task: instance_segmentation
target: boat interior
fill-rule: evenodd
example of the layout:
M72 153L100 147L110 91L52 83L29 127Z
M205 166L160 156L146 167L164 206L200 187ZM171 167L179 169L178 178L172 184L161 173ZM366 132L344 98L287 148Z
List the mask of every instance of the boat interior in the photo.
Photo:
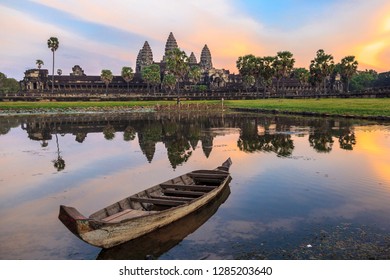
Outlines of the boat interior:
M197 170L175 178L162 183L121 200L90 215L89 218L110 223L116 223L133 218L148 215L174 207L187 204L196 199L208 193L221 185L229 175L228 168L220 167L215 170Z

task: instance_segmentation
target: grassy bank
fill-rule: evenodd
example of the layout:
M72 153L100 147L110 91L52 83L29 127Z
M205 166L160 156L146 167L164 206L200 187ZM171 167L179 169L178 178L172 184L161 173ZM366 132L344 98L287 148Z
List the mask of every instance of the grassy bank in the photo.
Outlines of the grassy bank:
M350 98L346 99L303 99L305 100L297 99L277 99L255 100L247 100L225 101L226 106L233 108L247 108L252 109L275 110L293 112L309 112L336 115L376 116L390 116L390 99L361 99Z
M305 112L309 112L336 115L375 116L383 116L390 117L390 99L356 99L353 98L349 99L276 99L254 100L225 100L224 103L225 108L237 108L267 110L277 110L283 112L294 112L298 113ZM177 104L173 101L106 101L101 102L0 102L0 110L5 111L12 111L35 110L39 109L48 110L72 110L94 108L98 109L101 108L109 109L133 107L153 107L157 105L172 105ZM221 104L221 101L185 101L181 104L194 104L198 103L205 104Z

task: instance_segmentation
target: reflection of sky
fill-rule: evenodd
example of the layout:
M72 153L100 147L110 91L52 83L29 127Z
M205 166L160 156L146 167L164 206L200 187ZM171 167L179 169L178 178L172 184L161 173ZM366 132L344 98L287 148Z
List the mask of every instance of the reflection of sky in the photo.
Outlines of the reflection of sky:
M216 242L220 239L238 238L251 239L264 232L283 229L293 233L299 221L332 217L337 217L375 222L385 227L390 210L388 203L390 196L390 128L378 127L358 127L354 129L357 143L352 151L341 150L335 138L331 153L318 153L309 145L308 136L292 135L294 146L293 154L286 158L277 157L274 153L245 153L238 149L239 130L229 130L229 134L218 133L213 142L213 149L208 159L204 154L199 142L188 162L173 170L168 160L164 144L158 142L152 162L148 163L138 144L138 139L128 142L123 141L122 132L116 132L114 140L106 141L101 133L90 133L82 144L75 141L73 135L58 136L61 153L66 163L66 169L58 173L52 162L57 156L55 136L44 149L38 141L29 140L25 131L15 128L5 135L0 135L0 199L1 221L0 243L4 245L0 258L93 258L98 250L82 243L64 228L57 219L59 204L73 205L87 215L107 205L144 188L193 169L213 168L230 156L233 161L231 171L233 178L230 197L209 222L186 239L198 242ZM42 235L42 229L48 234Z
M266 231L274 231L282 229L288 232L293 232L301 221L317 221L328 217L348 220L352 219L367 223L375 224L389 228L388 217L390 210L388 203L390 196L390 156L390 131L384 127L371 130L367 127L357 127L355 131L357 143L352 151L341 150L338 144L338 139L334 139L333 149L330 153L324 154L315 152L309 145L307 136L303 137L293 136L295 149L291 158L277 158L274 154L254 153L244 153L235 148L237 139L230 135L229 149L234 152L232 156L234 163L231 170L233 174L232 193L225 206L220 209L218 218L213 218L215 223L209 223L193 234L187 239L202 243L213 243L226 242L229 238L248 239L254 239L258 235ZM225 227L229 234L221 234L221 227Z

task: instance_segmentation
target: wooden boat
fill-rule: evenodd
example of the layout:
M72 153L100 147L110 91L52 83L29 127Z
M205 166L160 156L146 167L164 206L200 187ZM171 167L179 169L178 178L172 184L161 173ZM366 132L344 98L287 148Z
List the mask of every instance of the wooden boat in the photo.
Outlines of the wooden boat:
M66 227L79 238L88 243L95 246L105 248L110 248L136 238L144 235L178 220L195 211L216 197L231 180L229 169L232 163L229 157L222 165L212 170L196 170L174 178L123 199L92 214L88 218L83 216L76 208L60 205L59 218Z
M182 240L195 231L212 217L217 212L219 208L228 198L230 194L230 186L226 185L223 189L213 200L203 205L195 211L178 220L147 234L114 247L101 250L97 257L98 260L134 260L157 259L162 255L167 252L181 242Z

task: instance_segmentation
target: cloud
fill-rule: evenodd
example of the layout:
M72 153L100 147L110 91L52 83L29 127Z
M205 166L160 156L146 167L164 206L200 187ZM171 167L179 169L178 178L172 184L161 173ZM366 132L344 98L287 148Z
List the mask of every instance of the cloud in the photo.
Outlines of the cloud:
M43 59L46 68L50 69L52 59L52 55L47 46L47 39L52 36L58 37L60 44L59 48L56 53L56 68L61 68L65 74L71 72L71 68L76 64L80 64L88 75L99 75L102 68L111 68L114 74L119 74L122 67L128 65L135 67L134 57L136 56L136 50L129 49L128 46L120 46L109 44L109 42L88 39L76 33L65 30L53 24L49 24L41 22L27 13L4 7L2 7L3 12L2 17L2 21L6 22L12 28L1 28L0 35L3 38L0 56L2 63L2 71L10 77L14 77L20 80L23 76L23 72L28 69L35 68L35 63L36 59Z
M4 70L15 71L16 64L23 68L32 66L38 57L46 60L50 59L45 45L48 37L55 33L60 40L59 59L61 54L65 68L69 69L75 64L81 64L87 74L97 74L102 67L110 68L115 72L124 65L135 67L135 60L138 52L146 39L152 47L155 62L162 59L166 40L170 32L174 33L180 47L188 53L194 52L199 60L201 50L206 43L209 47L215 67L228 69L237 73L235 63L238 57L250 53L260 56L275 55L277 51L290 50L296 58L296 66L307 67L314 57L317 50L321 48L334 55L336 61L347 55L355 55L360 63L360 68L368 67L381 71L389 70L390 26L390 5L384 0L367 1L359 0L330 1L328 5L312 6L312 15L307 10L292 10L285 19L285 13L275 13L280 24L268 24L266 17L262 18L254 13L250 13L234 0L190 0L186 1L172 0L161 1L153 0L144 1L96 0L92 3L87 0L33 0L25 2L33 8L22 10L23 6L7 3L14 9L4 8L1 21L11 27L0 31L2 38L6 38L1 51L2 61L6 61ZM303 18L290 25L291 14ZM51 13L59 16L58 20L42 13ZM27 44L29 51L22 50ZM250 7L250 0L244 3Z
M71 0L66 2L55 0L35 0L37 3L61 10L85 21L108 25L117 28L143 36L147 40L154 40L156 44L151 44L155 60L160 60L163 55L165 43L169 33L173 32L181 48L188 52L192 51L199 57L204 44L209 44L216 66L221 68L228 64L235 63L238 53L250 51L253 46L253 33L262 28L261 24L236 11L229 1L222 0L206 1L179 1L175 0L159 1L96 1L92 6L89 1L83 0L79 1ZM139 42L137 50L142 47L143 42Z

